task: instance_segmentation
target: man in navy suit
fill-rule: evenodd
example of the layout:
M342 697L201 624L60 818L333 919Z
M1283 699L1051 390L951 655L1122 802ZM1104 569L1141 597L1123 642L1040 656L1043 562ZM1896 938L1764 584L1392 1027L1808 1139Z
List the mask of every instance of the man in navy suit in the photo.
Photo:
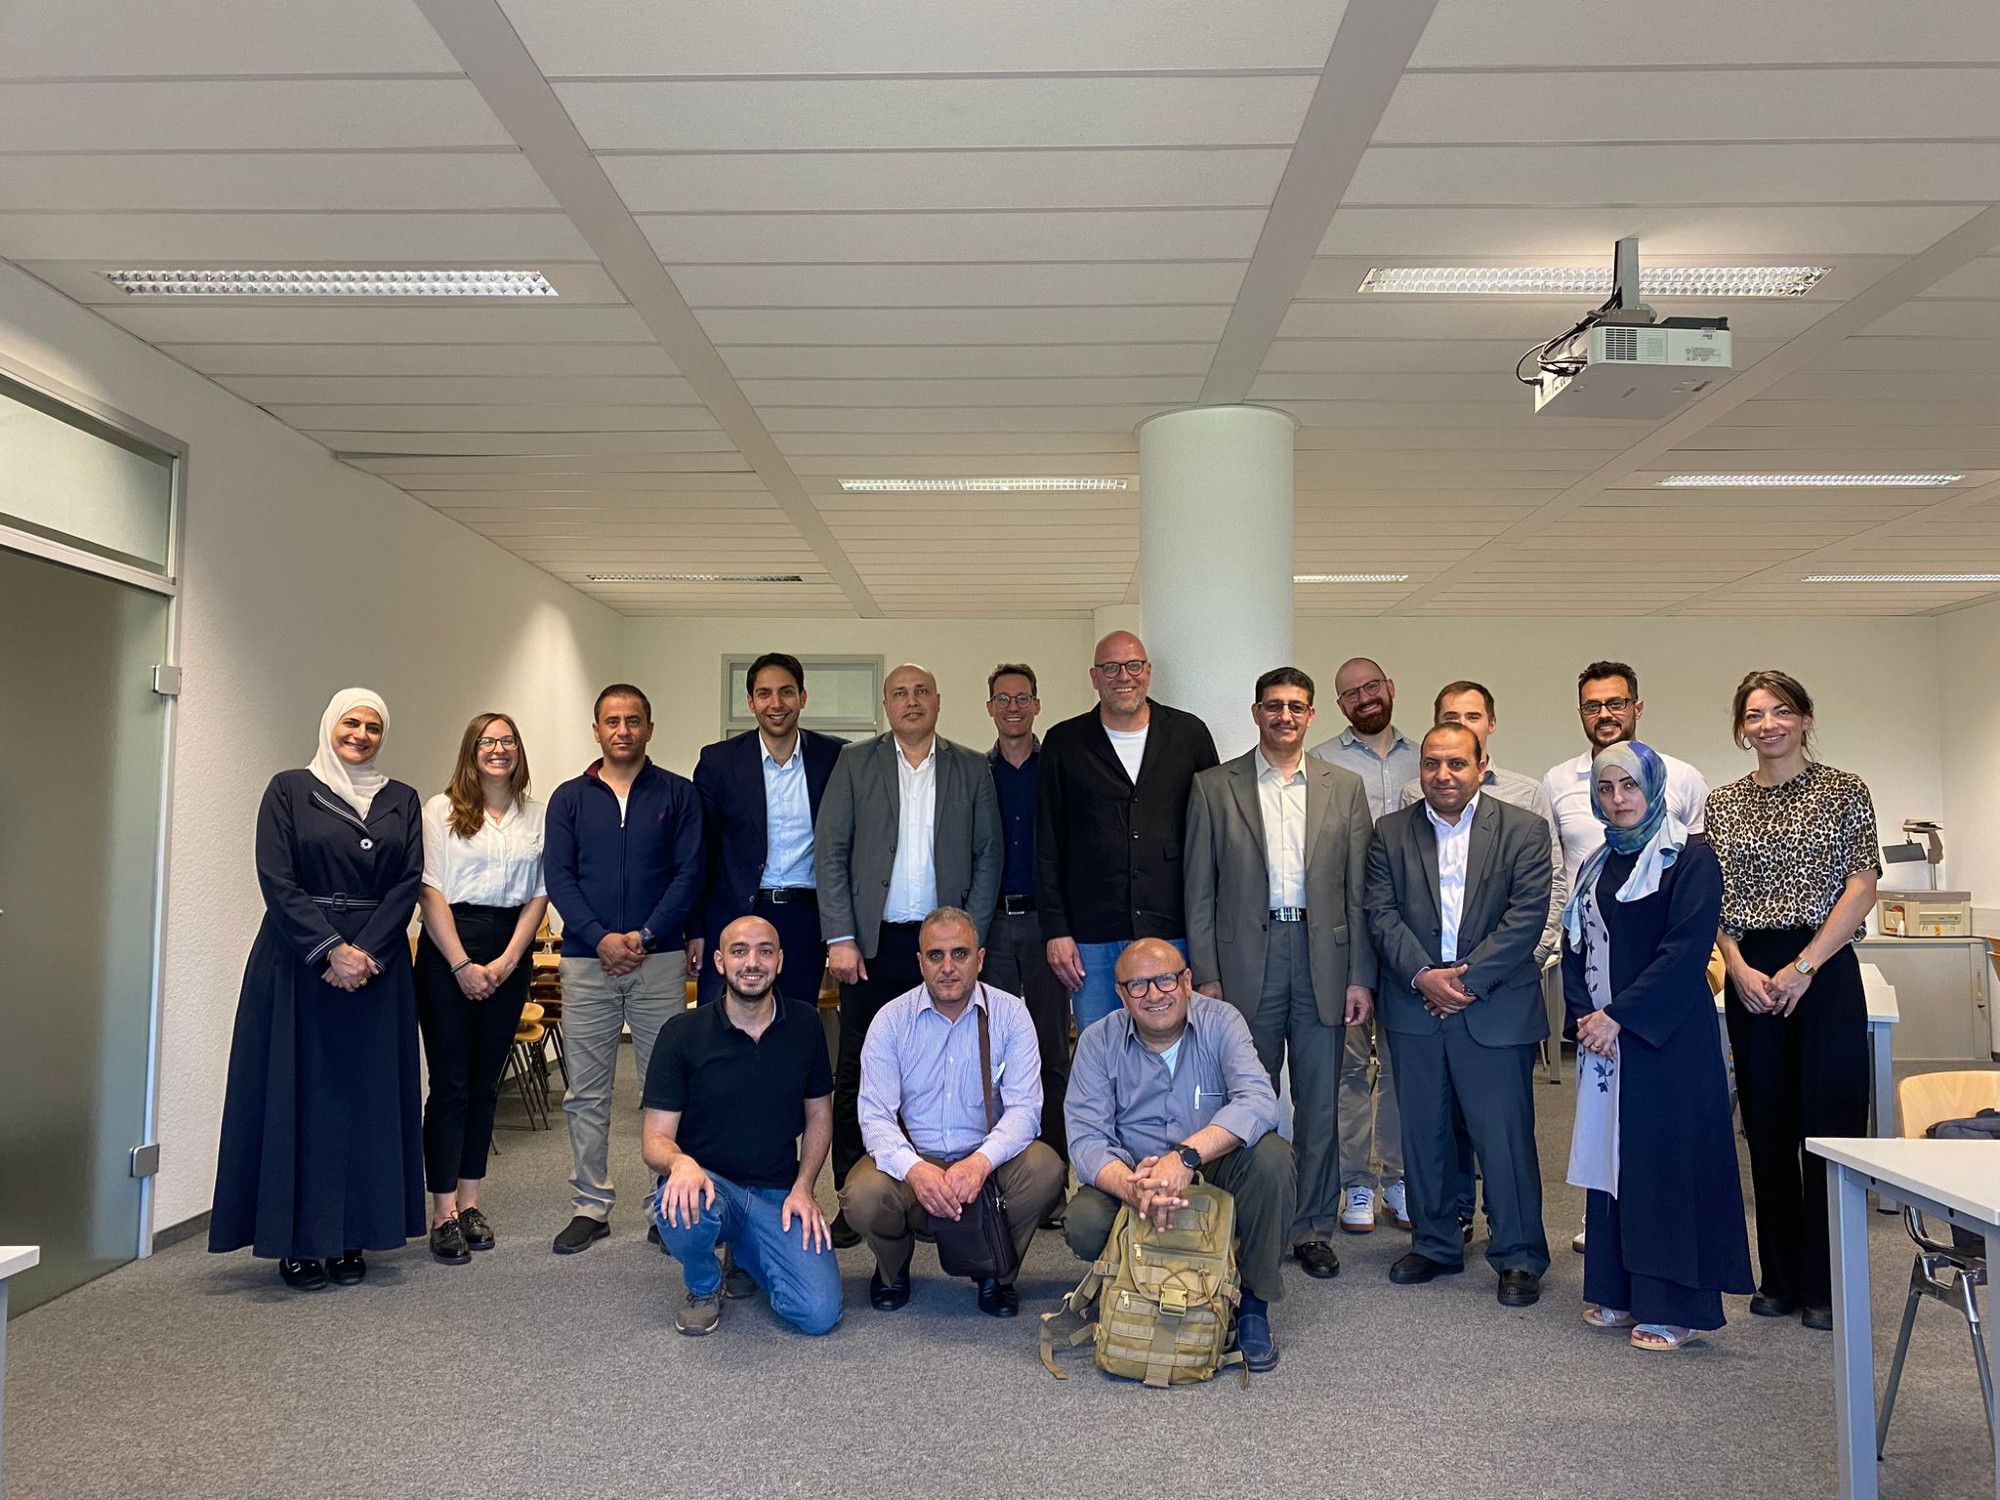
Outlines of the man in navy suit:
M759 727L704 747L692 778L702 805L708 865L704 898L691 920L687 954L690 973L699 977L699 999L706 1004L722 992L722 971L703 956L715 953L718 935L727 924L747 914L762 917L776 928L787 962L776 987L785 998L816 1006L824 964L814 862L814 821L843 741L798 726L807 698L803 667L795 656L773 652L758 657L746 671L746 699Z

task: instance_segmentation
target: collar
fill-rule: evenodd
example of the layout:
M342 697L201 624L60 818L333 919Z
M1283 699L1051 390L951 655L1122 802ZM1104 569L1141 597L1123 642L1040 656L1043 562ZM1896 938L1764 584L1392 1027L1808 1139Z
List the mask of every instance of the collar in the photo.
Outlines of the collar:
M1361 741L1350 724L1337 737L1339 743L1344 747L1350 749L1358 749L1376 759L1385 761L1387 757L1376 756L1372 748ZM1390 750L1391 755L1404 746L1414 746L1393 724L1389 727L1394 738Z
M920 997L918 1004L918 1012L929 1011L942 1016L927 985L920 983L916 992ZM970 1001L969 1010L975 1009L991 1011L987 1000L986 987L983 982L976 982ZM961 1020L967 1012L961 1012Z
M712 1002L720 1014L717 1024L725 1030L748 1036L747 1032L733 1021L728 1012L725 993ZM766 1028L766 1034L781 1022L786 1006L784 998L776 993L775 984L772 991L773 1005L773 1017Z
M585 769L583 775L602 784L602 769L604 765L604 758L600 756ZM653 764L649 756L643 757L639 771L635 774L634 785L653 768Z
M1154 1056L1162 1056L1164 1052L1154 1053L1139 1036L1130 1011L1124 1004L1121 993L1118 1012L1113 1013L1121 1020L1127 1045L1136 1045ZM1179 1040L1184 1041L1201 1032L1200 1015L1203 1003L1211 998L1196 992L1191 993L1185 1027Z
M783 763L779 763L771 753L768 743L763 740L761 731L753 729L751 733L755 735L762 764L775 767L781 771L789 771L796 765L802 764L802 753L804 748L803 731L796 737L791 757Z
M1482 793L1475 793L1461 813L1457 823L1446 823L1425 799L1422 804L1431 823L1441 837L1458 835L1468 831L1480 805Z
M1290 777L1280 779L1279 770L1265 758L1259 745L1252 750L1256 779L1261 783L1267 775L1278 780L1280 785L1303 784L1306 779L1303 757L1298 767Z
M910 764L899 739L891 731L888 736L889 748L898 765L914 772L937 760L940 737L933 731L929 748L921 763L914 765Z
M1002 751L998 738L986 754L989 764L996 767L1004 766L1009 770L1025 769L1027 765L1034 763L1038 757L1040 744L1039 736L1031 735L1031 752L1022 767L1017 768L1007 761Z

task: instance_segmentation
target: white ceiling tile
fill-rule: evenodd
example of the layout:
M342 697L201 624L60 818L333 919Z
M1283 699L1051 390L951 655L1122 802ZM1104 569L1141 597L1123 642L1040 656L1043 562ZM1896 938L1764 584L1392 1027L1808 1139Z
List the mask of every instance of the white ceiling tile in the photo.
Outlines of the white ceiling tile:
M617 405L700 405L687 382L677 377L637 376L552 377L543 375L345 376L250 376L219 376L221 385L257 405L508 405L567 407Z
M589 258L589 247L567 217L559 213L377 214L279 214L90 214L68 215L0 214L0 257L17 260L86 260L127 263L183 261L320 264L357 261L398 263L511 261L544 257L567 260Z
M908 434L842 433L779 435L776 442L798 472L829 472L865 457L889 463L906 456L1002 457L1017 455L1063 455L1065 473L1069 464L1082 459L1134 459L1137 451L1136 435L1129 430L1088 432L1040 432L1030 435L1002 433L912 433Z
M716 425L705 409L697 406L603 406L576 408L539 405L424 406L418 405L327 405L274 403L266 409L290 425L304 429L361 428L394 432L536 434L571 433L637 433L657 431L711 431Z
M1824 360L1824 368L1863 370L1949 370L2000 371L2000 335L1987 339L1948 339L1866 336L1847 339Z
M635 343L658 347L642 319L629 308L592 307L570 308L554 302L533 306L384 306L364 304L306 307L294 304L246 306L135 305L100 309L104 316L140 337L154 342L184 344L245 343L400 344Z
M1420 400L1517 402L1529 396L1527 390L1513 377L1511 360L1484 373L1332 373L1266 372L1253 381L1249 394L1250 400Z
M801 214L644 215L638 220L656 250L668 263L743 263L1157 260L1249 258L1265 218L1264 210L1191 210L1082 211L1061 213Z
M1612 244L1621 236L1638 234L1644 251L1666 256L1777 256L1915 253L1978 213L1982 205L1817 208L1681 205L1647 202L1625 207L1586 207L1548 213L1532 207L1341 209L1336 214L1320 249L1321 255L1492 257L1599 254L1608 260Z
M947 433L1074 431L1080 423L1110 430L1133 428L1158 410L1152 405L1120 405L1099 407L877 408L765 407L760 412L768 429L774 434L865 432L878 433L916 432Z
M555 455L651 455L679 434L654 431L555 432L533 429L490 431L443 430L426 432L392 429L360 430L336 425L301 429L314 439L339 454L439 456ZM325 416L350 419L355 408L320 409Z
M2000 371L1892 371L1806 370L1771 385L1766 395L1775 400L1826 400L1888 402L1986 401L2000 403Z
M553 198L522 155L493 152L400 153L389 163L377 153L16 155L0 156L0 200L11 213L359 210L553 209Z
M662 348L637 344L186 344L162 343L160 351L212 376L529 376L653 376L674 374L672 363Z
M2000 298L2000 255L1987 255L1972 261L1927 287L1921 295L1926 298Z
M1867 334L1871 336L1913 336L1950 339L2000 339L2000 300L1925 300L1912 300L1868 326Z
M996 407L1074 405L1082 409L1132 403L1155 403L1165 406L1189 404L1199 396L1200 380L1197 376L1155 377L1122 377L1027 379L980 379L916 378L896 380L779 380L747 379L740 382L745 394L758 406L803 407L963 407L977 405Z
M205 0L198 6L179 6L165 16L156 0L93 0L81 6L61 0L10 0L0 12L0 78L264 74L456 72L459 66L411 0L345 0L337 7L275 6L260 0Z
M513 148L513 144L469 81L458 79L382 80L360 79L154 81L0 84L0 137L13 152L120 151L239 151L245 148L329 151L421 147L437 149Z
M557 95L594 150L722 151L1253 145L1292 145L1317 78L1307 76L1001 77L944 80L871 78L687 81L558 82Z
M871 379L1098 376L1196 376L1206 373L1215 346L1195 342L1090 345L803 347L751 346L720 351L738 379L773 378Z
M1222 307L1030 307L890 309L708 309L699 314L704 327L716 345L887 344L1043 344L1213 341L1219 337L1230 308Z
M1380 297L1374 295L1341 301L1294 301L1281 326L1280 338L1462 339L1515 342L1517 351L1562 331L1591 308L1589 301L1531 298ZM1834 304L1813 305L1809 299L1731 303L1728 314L1733 332L1765 344L1791 338L1826 314Z
M1824 428L1865 424L1889 427L1921 427L1989 422L1997 415L1991 402L1972 400L1880 403L1828 400L1806 401L1760 398L1724 414L1715 425L1725 427L1783 427Z
M777 0L747 8L718 7L695 0L601 0L590 9L588 26L564 0L506 0L505 10L542 69L552 76L1034 72L1321 67L1343 11L1340 0L1249 0L1221 9L1205 0L1100 0L1053 15L1036 8L920 6L893 0L853 0L833 8L813 0Z
M400 454L348 458L353 466L402 481L425 476L425 487L451 488L466 476L486 476L493 488L505 487L517 476L544 475L579 476L586 475L623 476L666 489L680 483L679 472L724 467L724 462L709 450L731 453L727 439L715 434L655 434L648 447L629 453L572 451L559 455L540 454L415 456ZM762 490L762 481L745 470L741 474L687 475L686 489ZM463 488L484 488L486 483L465 483Z
M945 307L975 306L1048 307L1068 305L1209 304L1226 308L1234 302L1244 271L1245 261L1171 262L1145 261L1048 264L972 262L946 264L716 265L675 265L669 269L682 293L694 307L782 308Z
M1939 72L1894 68L1828 70L1779 68L1764 70L1450 73L1404 75L1376 132L1377 143L1525 141L1651 141L1988 139L2000 107L2000 69Z

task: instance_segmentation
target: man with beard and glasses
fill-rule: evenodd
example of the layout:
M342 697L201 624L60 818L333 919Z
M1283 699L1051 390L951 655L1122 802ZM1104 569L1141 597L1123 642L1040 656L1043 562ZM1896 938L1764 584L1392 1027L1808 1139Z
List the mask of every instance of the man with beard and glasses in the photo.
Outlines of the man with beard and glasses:
M664 1248L682 1267L687 1296L674 1325L682 1335L703 1336L717 1327L725 1296L748 1296L753 1284L767 1289L773 1313L805 1334L829 1332L841 1318L841 1281L826 1221L812 1191L830 1144L832 1075L816 1008L778 993L783 960L776 926L761 917L745 916L729 924L719 936L714 955L723 983L721 1002L679 1012L661 1027L645 1081L642 1154L662 1180L651 1206ZM715 1252L726 1242L743 1276L728 1277Z
M1376 1016L1346 1028L1338 1100L1342 1197L1341 1230L1363 1235L1376 1229L1378 1200L1400 1229L1410 1230L1393 1065ZM1311 748L1308 754L1360 776L1370 815L1376 822L1397 808L1402 787L1418 774L1418 749L1392 723L1396 691L1394 682L1373 659L1356 657L1342 664L1334 677L1335 701L1349 725L1338 735Z

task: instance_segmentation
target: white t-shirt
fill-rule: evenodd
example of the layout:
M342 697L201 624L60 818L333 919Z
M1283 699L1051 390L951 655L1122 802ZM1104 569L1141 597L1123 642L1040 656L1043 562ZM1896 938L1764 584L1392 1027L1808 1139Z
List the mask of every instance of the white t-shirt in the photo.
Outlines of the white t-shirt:
M1177 1070L1178 1060L1185 1037L1185 1031L1170 1047L1160 1054L1169 1072L1170 1076L1175 1074Z
M1107 727L1105 731L1130 780L1135 784L1139 775L1150 726L1139 730L1127 732L1111 730Z
M424 851L423 884L439 890L448 902L497 907L517 907L546 894L543 873L544 804L531 797L522 798L498 823L487 816L471 839L461 838L450 830L450 798L441 792L424 804L422 822Z

